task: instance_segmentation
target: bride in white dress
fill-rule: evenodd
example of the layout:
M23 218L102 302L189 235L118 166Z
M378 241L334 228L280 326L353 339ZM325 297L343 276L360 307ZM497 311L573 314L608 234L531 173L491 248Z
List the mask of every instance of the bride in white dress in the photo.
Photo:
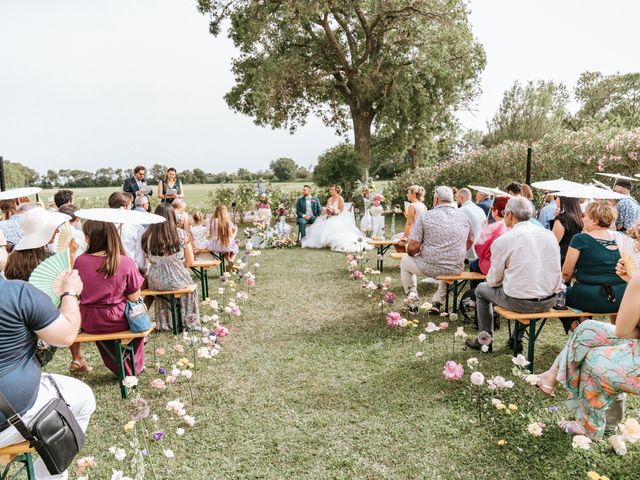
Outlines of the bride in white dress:
M339 186L333 185L329 190L330 196L321 216L311 225L307 227L306 236L301 240L302 248L322 248L329 247L332 251L347 252L354 252L372 248L367 242L367 238L356 226L354 216L349 203L345 203L343 198L340 194L342 190Z

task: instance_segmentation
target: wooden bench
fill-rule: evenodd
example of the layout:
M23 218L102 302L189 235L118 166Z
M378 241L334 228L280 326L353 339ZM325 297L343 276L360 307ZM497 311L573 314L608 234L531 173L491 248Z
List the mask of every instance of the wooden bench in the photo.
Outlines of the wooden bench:
M145 289L141 291L141 296L153 296L158 297L168 302L171 309L173 334L177 335L182 332L183 328L182 319L182 315L180 307L180 298L184 295L194 292L197 288L195 284L192 284L185 288L171 291L161 291Z
M367 243L377 248L378 255L377 258L377 270L381 272L383 271L383 259L385 254L391 247L400 244L396 241L378 240L371 240Z
M6 465L3 471L0 475L0 480L16 479L21 472L25 469L28 480L35 480L35 475L32 455L35 451L26 440L23 442L8 446L0 449L0 465ZM11 476L9 471L13 462L23 464L18 471L12 473Z
M458 296L462 291L467 283L471 281L483 281L486 279L486 275L476 272L464 271L456 275L451 275L435 276L436 280L445 282L447 285L445 301L445 311L449 312L449 294L453 291L453 304L452 313L457 313L458 307Z
M131 342L135 339L147 337L155 328L156 324L154 323L151 328L144 332L134 333L130 331L102 334L91 334L83 332L77 335L75 342L80 343L114 342L115 347L115 358L112 359L117 363L120 391L123 399L127 399L128 395L127 390L123 382L125 378L125 361L129 358L132 372L136 372L134 353L134 348Z
M609 315L612 314L597 314L569 309L565 310L557 310L553 309L545 312L535 313L521 313L510 311L498 306L494 306L494 312L509 321L509 333L511 339L511 320L515 321L513 338L517 338L521 328L524 328L528 335L528 344L527 359L530 363L527 368L533 373L535 348L535 344L547 320L553 318L561 319L559 318L580 317L580 318ZM513 341L513 357L517 356L517 342Z
M226 262L225 253L219 252L215 252L211 251L210 253L216 258L219 263L220 273L221 277L224 273L226 269Z
M202 261L194 261L190 267L192 271L201 282L202 300L204 301L209 295L208 278L208 274L207 270L210 268L217 267L221 265L221 260L204 260Z

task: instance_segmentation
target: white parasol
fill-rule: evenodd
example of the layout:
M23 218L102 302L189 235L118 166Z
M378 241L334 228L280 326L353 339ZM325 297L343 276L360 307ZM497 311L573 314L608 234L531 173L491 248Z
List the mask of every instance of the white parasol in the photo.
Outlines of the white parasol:
M553 193L555 196L576 198L593 199L599 200L602 199L608 199L617 200L627 198L626 196L610 190L605 190L594 185L580 185L573 188Z
M631 181L636 181L634 182L640 181L639 179L627 176L621 174L601 173L597 172L596 174L598 175L616 179L616 180L621 179L623 179Z
M0 193L0 200L18 199L19 198L28 196L40 193L43 189L39 187L23 187L21 188L17 188L4 191Z
M491 196L504 196L511 197L511 195L497 188L486 187L482 186L468 185L469 188L473 189Z
M603 183L597 180L593 179L592 178L592 182L595 186L608 190L612 190L610 187Z
M561 178L559 179L551 180L535 182L530 185L535 188L553 192L554 191L568 190L576 186L580 187L582 184Z
M100 208L93 208L91 209L82 209L75 212L76 216L83 219L99 221L118 224L128 224L143 225L161 223L167 220L163 216L145 212L122 209Z

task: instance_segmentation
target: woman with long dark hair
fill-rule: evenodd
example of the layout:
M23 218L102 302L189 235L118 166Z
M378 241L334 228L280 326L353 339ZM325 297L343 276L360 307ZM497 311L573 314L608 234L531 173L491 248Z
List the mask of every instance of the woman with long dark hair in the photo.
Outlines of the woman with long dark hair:
M580 206L580 202L578 198L562 197L556 197L556 201L559 209L559 213L553 222L552 231L559 243L561 255L561 264L563 264L566 257L569 246L574 235L582 232L583 228L583 213Z
M162 202L171 204L175 199L184 197L184 189L181 180L177 178L177 172L174 167L170 167L167 171L164 180L160 181L158 185L158 198L160 198Z
M149 289L166 291L185 288L193 284L191 277L187 269L194 261L193 247L190 236L176 225L175 213L171 205L166 203L160 203L155 210L155 214L165 217L166 222L150 225L142 238L142 247L148 259L149 265L147 276ZM200 326L199 311L197 291L181 296L180 304L185 329L192 329ZM157 326L158 330L172 330L171 309L167 301L157 298L154 303Z
M76 259L74 267L78 272L84 284L84 289L80 297L80 309L82 317L82 329L89 334L104 334L129 330L129 325L125 313L127 301L137 301L140 296L140 289L143 279L134 260L127 256L115 225L111 223L89 220L84 220L83 229L87 242L87 251ZM117 365L115 361L115 347L114 342L97 342L98 349L104 363L114 374L118 375ZM135 364L137 371L133 372L130 365L125 361L125 375L138 375L144 367L144 343L142 338L133 340ZM90 369L83 357L79 344L74 344L71 349L73 359L70 369L77 371L89 371Z

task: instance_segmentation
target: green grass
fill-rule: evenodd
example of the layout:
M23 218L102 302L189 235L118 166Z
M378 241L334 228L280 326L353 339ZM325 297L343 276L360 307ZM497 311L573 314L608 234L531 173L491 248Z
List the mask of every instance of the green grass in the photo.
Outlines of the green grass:
M546 479L585 479L590 469L618 480L640 477L639 447L631 444L626 457L616 457L605 441L585 452L572 449L570 437L560 432L555 423L565 411L551 415L545 407L562 404L559 399L549 400L517 378L514 390L492 394L519 407L515 414L507 416L490 407L491 392L484 390L485 414L479 421L475 393L470 386L466 359L476 355L480 360L479 370L488 376L500 374L513 379L511 358L506 346L506 324L497 334L497 349L491 356L461 351L459 342L452 354L453 333L460 322L452 322L448 330L433 334L434 344L418 344L418 328L402 330L387 328L380 314L356 283L348 278L343 256L329 251L297 250L262 252L257 286L241 317L224 322L232 334L222 340L223 350L217 358L198 362L198 372L193 380L193 403L184 382L161 392L150 389L149 382L155 377L152 350L161 345L169 351L176 342L169 333L153 334L147 349L147 371L140 376L139 393L151 403L153 412L161 417L155 428L168 432L162 443L149 446L159 479ZM124 469L126 474L134 476L128 463L116 463L106 450L114 444L130 450L132 434L122 431L128 418L113 377L101 364L92 345L86 349L95 370L84 378L93 387L99 406L90 424L88 445L82 454L94 456L98 464L89 478L110 478L112 468ZM559 324L551 320L541 335L536 359L538 372L549 365L566 339ZM166 401L181 397L198 423L181 438L172 433L181 423L163 410ZM465 363L465 376L461 382L446 382L442 374L443 363L450 359ZM525 431L530 420L548 424L542 437L536 440ZM384 274L393 277L395 292L400 293L398 263L390 260ZM61 350L49 370L64 373L70 358ZM172 352L156 360L166 368L180 356ZM174 449L176 457L170 461L162 456L160 447ZM638 415L638 402L631 398L627 415ZM509 443L501 448L496 442L504 438ZM426 351L423 358L415 358L418 350ZM148 461L146 478L151 478ZM218 283L211 280L212 292Z

